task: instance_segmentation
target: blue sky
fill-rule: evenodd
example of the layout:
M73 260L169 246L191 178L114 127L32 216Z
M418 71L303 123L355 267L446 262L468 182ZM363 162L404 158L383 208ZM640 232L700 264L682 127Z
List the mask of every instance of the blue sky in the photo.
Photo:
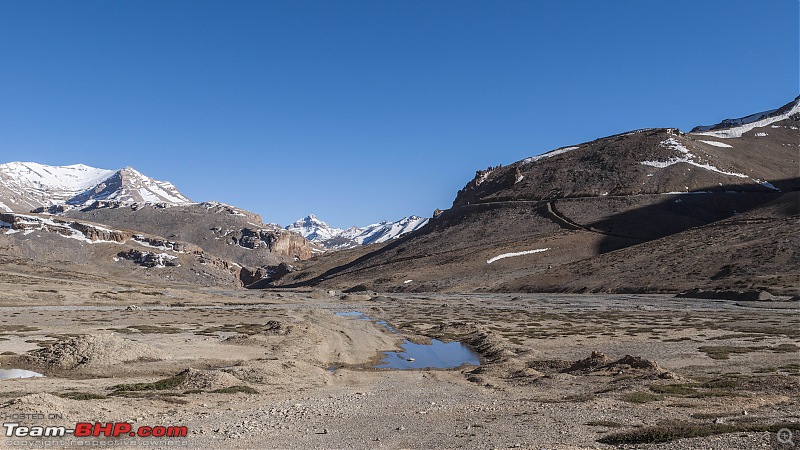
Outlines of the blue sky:
M512 162L559 147L637 128L675 126L685 129L782 106L800 93L798 0L673 0L381 1L140 1L0 1L0 162L31 161L55 165L82 163L111 170L129 165L154 178L170 181L194 201L218 200L260 213L265 221L287 224L311 212L335 226L361 225L449 207L456 193L480 168Z

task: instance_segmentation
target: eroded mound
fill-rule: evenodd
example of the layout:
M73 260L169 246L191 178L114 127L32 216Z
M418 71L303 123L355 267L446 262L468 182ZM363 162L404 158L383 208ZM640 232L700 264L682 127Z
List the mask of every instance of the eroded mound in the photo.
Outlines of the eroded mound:
M581 374L614 375L628 374L638 376L657 376L663 378L678 378L675 374L667 371L661 367L655 362L641 357L628 355L609 363L609 359L603 352L593 351L591 355L587 358L576 362L561 371L563 373L569 373L575 375Z
M60 413L62 414L77 409L75 401L67 399L46 393L37 393L23 396L12 400L0 406L0 408L7 408L12 411L23 411L28 414L33 413Z
M593 351L589 357L575 362L561 371L565 373L586 373L596 371L601 367L607 365L609 361L607 356L603 352Z
M123 338L113 334L100 334L96 335L85 335L59 341L48 347L32 351L23 358L29 362L39 365L64 369L72 369L87 366L104 366L121 363L137 361L159 361L169 358L165 352L145 344Z

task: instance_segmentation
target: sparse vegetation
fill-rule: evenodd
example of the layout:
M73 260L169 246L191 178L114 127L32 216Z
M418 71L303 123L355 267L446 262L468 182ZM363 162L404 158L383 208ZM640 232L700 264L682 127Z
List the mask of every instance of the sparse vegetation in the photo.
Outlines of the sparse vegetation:
M107 398L105 395L92 393L82 392L67 392L63 393L55 394L63 398L66 398L74 400L92 400L103 399Z
M251 387L242 385L238 385L236 386L232 386L224 388L213 390L210 392L214 393L231 394L235 393L258 394L259 392L255 389Z
M655 401L663 400L664 396L646 392L634 392L626 394L622 398L622 400L627 402L634 403L645 403Z
M185 381L186 377L185 375L177 375L175 376L163 379L150 383L145 383L123 384L117 385L112 388L112 395L122 392L152 391L173 389L179 386Z
M670 442L678 439L702 437L723 434L741 432L770 432L774 433L783 428L800 431L800 425L786 422L772 424L752 423L738 423L734 422L719 424L707 423L703 424L683 422L671 422L656 426L635 429L602 437L597 442L610 445L643 444Z

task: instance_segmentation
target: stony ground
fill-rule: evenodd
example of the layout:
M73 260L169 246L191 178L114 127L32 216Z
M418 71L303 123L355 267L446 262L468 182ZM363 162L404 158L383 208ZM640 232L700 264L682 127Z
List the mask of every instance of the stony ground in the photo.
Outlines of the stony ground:
M799 435L800 361L797 344L800 325L797 302L730 302L637 295L379 294L367 292L205 290L153 285L111 284L91 279L62 279L16 273L0 278L0 369L30 369L47 377L0 380L0 411L5 423L72 426L79 421L130 422L135 426L187 426L187 438L148 439L149 448L567 448L606 448L616 446L656 448L792 448L775 440L779 429L788 428ZM402 371L373 368L386 351L398 350L405 339L424 344L432 339L463 342L479 354L481 366ZM94 438L15 438L3 438L0 448L70 446ZM358 310L373 320L337 314Z

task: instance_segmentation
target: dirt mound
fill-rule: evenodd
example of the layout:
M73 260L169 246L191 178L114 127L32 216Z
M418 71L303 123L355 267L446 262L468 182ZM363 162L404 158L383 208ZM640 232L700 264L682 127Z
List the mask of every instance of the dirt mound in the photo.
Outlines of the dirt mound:
M645 359L641 357L637 357L629 355L628 355L603 367L603 369L612 370L626 370L633 369L654 372L662 372L664 371L656 362Z
M601 352L593 351L589 357L575 362L560 372L576 375L586 375L590 374L605 375L629 374L639 376L657 376L661 378L677 378L676 374L666 371L655 362L636 356L627 355L620 359L610 362L607 356Z
M9 409L13 411L23 411L26 413L65 413L74 409L76 402L72 400L65 399L57 396L45 393L39 393L35 394L30 394L22 397L16 398L7 403L0 405L0 409Z
M564 360L534 360L527 363L527 367L541 372L561 372L575 364L571 362Z
M185 390L215 390L243 384L241 380L229 373L218 370L201 370L190 368L178 374L185 379L178 387Z
M34 364L65 369L72 369L84 366L101 366L136 361L159 361L169 357L165 352L135 341L125 339L113 334L102 334L100 335L85 335L59 341L48 347L32 351L23 358L29 362Z
M607 365L609 361L607 356L603 352L593 351L589 357L582 360L577 361L567 368L562 370L563 373L579 373L592 372L597 370L601 367Z

